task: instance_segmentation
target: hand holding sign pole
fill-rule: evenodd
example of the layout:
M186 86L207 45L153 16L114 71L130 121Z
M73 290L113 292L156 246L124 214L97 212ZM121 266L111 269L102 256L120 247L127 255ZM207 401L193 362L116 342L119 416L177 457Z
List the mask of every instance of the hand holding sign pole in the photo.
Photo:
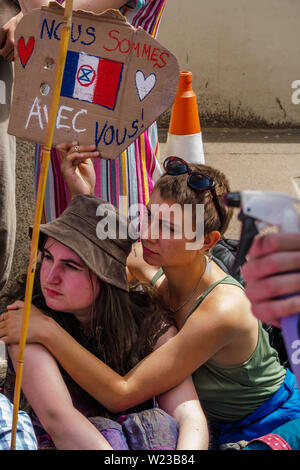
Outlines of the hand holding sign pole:
M27 274L24 308L16 372L16 378L14 394L14 402L12 428L11 446L11 450L15 450L17 424L21 385L22 379L24 351L25 347L29 318L36 265L39 235L46 181L56 117L59 102L61 85L62 81L72 21L72 10L73 0L66 0L66 4L64 14L62 35L60 43L54 83L48 122L42 154L41 171L37 195L31 246L30 259ZM18 43L18 51L22 67L25 67L32 53L35 43L34 38L30 37L26 46L25 41L20 39Z

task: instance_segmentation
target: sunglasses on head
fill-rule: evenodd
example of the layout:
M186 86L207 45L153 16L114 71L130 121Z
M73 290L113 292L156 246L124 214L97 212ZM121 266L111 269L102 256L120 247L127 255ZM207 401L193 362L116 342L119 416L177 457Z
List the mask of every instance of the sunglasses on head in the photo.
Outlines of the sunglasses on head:
M174 156L170 156L164 161L163 166L167 174L172 176L176 176L188 173L188 177L187 182L188 186L193 189L199 191L205 191L210 190L214 204L217 211L221 226L223 225L223 217L217 195L215 189L215 182L211 176L192 170L187 163L182 159L178 157Z

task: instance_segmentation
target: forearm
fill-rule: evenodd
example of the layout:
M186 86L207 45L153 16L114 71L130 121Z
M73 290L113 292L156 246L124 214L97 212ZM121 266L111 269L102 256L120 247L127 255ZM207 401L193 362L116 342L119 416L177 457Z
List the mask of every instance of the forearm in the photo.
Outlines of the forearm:
M42 344L47 348L66 371L80 386L112 412L120 412L144 402L154 396L158 396L180 384L183 380L189 376L220 348L219 343L224 341L224 335L223 330L228 331L227 323L224 328L222 323L216 327L210 322L211 314L203 315L204 319L208 318L207 322L202 322L201 331L192 320L167 342L147 356L123 377L121 376L84 348L51 318L45 316L32 305L31 318L29 323L28 342ZM8 318L0 322L0 336L7 343L13 343L19 340L19 318L23 305L15 302L7 313Z
M48 351L38 345L27 345L24 354L24 364L22 388L29 402L39 419L43 427L51 437L57 449L64 450L109 450L111 447L106 440L87 418L74 408L71 398L59 371L56 361L51 356ZM18 345L11 345L9 348L9 353L15 368L18 355Z
M179 422L179 432L176 450L207 450L209 442L209 436L208 429L205 417L203 418L192 416L187 416Z
M42 424L44 428L50 435L55 445L56 449L61 450L112 450L112 448L108 442L90 421L77 410L73 407L69 407L66 409L62 410L58 413L48 415Z
M176 420L179 426L179 431L177 445L177 450L206 450L208 446L209 437L207 421L201 406L191 377L187 377L182 383L157 398L160 408L163 409Z
M100 13L106 10L111 8L114 9L118 9L126 3L126 0L73 0L73 10L79 9L89 11L91 11L95 13Z

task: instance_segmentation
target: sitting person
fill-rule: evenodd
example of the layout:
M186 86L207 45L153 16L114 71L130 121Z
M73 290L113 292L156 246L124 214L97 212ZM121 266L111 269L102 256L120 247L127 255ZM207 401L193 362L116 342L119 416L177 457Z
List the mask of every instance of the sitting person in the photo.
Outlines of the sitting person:
M122 219L114 207L95 196L78 196L73 199L62 215L56 220L41 226L40 248L42 253L42 259L32 303L43 312L46 320L54 319L85 348L89 349L89 354L101 359L118 373L124 375L143 358L174 335L176 329L159 307L153 296L146 288L129 288L126 273L126 259L133 243L128 239L98 239L96 231L99 221L99 210L108 211L108 217L118 224L127 223L126 218ZM175 388L156 398L161 409L153 407L153 402L144 404L142 408L129 411L130 415L119 417L120 413L111 413L74 383L69 376L60 370L55 360L47 350L40 345L30 345L25 348L24 358L23 391L33 410L30 414L39 443L39 448L51 448L54 444L57 449L162 449L202 449L208 446L208 434L204 417L191 378L187 378ZM8 351L14 364L17 357L17 346L11 346ZM140 438L135 431L130 437L130 430L140 426ZM15 301L15 307L21 305Z
M133 406L173 388L192 373L199 399L210 424L215 446L244 439L248 441L274 429L291 419L300 417L299 397L294 375L280 364L277 353L270 345L267 333L252 315L250 305L243 288L236 280L224 273L210 258L209 253L228 226L232 213L223 203L224 194L230 190L226 177L220 172L208 166L194 164L189 166L180 158L172 157L165 162L165 173L156 183L148 205L148 222L142 226L142 243L130 254L127 267L130 278L153 283L164 304L172 314L178 333L169 341L146 357L126 374L119 374L83 349L73 338L52 319L48 319L34 308L31 314L27 341L43 344L77 383L106 407L115 412ZM76 150L70 143L59 149L64 155L63 172L73 194L90 192L91 188L88 168L93 169L83 146ZM17 304L8 307L5 321L0 323L0 336L8 343L18 342L21 309ZM194 229L185 235L177 227L179 219L170 217L170 208L177 203L177 209L189 205L195 214L184 212L188 224ZM204 222L204 234L199 245L193 245L198 222L200 228ZM204 204L204 219L197 220L197 208ZM163 232L167 225L171 235L167 240ZM167 218L157 209L163 206L166 210ZM192 249L187 249L187 245L192 239ZM157 236L152 236L152 228L156 231Z

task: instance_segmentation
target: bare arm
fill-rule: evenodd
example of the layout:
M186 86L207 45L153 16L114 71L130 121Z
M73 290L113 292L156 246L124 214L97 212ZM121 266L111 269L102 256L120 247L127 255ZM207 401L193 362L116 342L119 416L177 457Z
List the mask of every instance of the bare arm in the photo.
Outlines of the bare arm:
M110 8L114 9L118 9L127 2L123 0L73 0L73 10L77 10L79 9L88 11L92 11L96 13L100 13ZM33 9L38 8L42 6L48 5L48 0L20 0L19 2L23 12L25 13Z
M232 323L231 317L227 310L219 315L216 311L212 317L210 309L201 308L201 323L198 316L194 314L176 336L144 359L128 373L122 377L82 347L62 328L53 320L42 314L34 307L31 311L28 334L28 341L41 343L47 348L62 366L77 383L107 408L116 413L134 406L175 387L223 347L231 342L233 336L239 334L239 330ZM10 313L5 312L5 320L0 322L0 338L7 343L18 342L20 333L20 321L23 311L23 302L16 302L10 309Z
M88 420L77 410L73 406L72 401L66 386L63 380L56 362L49 352L44 347L35 344L26 346L24 354L24 363L22 388L30 404L36 413L44 429L50 434L57 449L66 450L107 450L112 449L106 440ZM15 366L17 360L18 348L15 344L9 347L9 354Z
M106 10L111 8L114 9L118 9L126 3L126 0L73 0L73 10L80 9L88 11L92 11L96 13L100 13Z
M33 9L40 8L43 6L47 6L49 2L47 1L49 0L19 0L19 4L24 14L28 13L29 11Z
M133 245L131 252L128 256L126 266L127 264L127 274L129 280L136 280L150 283L159 268L159 267L149 265L143 258L143 250L141 242L138 242Z
M208 450L209 435L206 418L200 404L191 376L189 376L178 385L172 389L157 397L159 406L169 414L175 418L179 425L179 433L177 445L177 450ZM164 344L178 333L176 327L171 327L159 340L156 345L156 349Z

